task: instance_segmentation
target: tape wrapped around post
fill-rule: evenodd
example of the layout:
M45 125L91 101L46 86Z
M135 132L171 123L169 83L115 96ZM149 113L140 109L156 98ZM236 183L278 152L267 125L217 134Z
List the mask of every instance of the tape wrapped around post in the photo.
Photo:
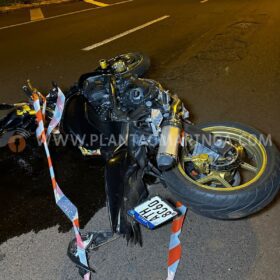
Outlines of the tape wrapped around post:
M176 209L180 214L173 220L172 225L172 232L170 238L169 248L168 261L168 276L166 280L173 280L175 277L176 272L181 258L182 252L182 246L179 237L181 233L186 214L188 208L181 203L177 201L176 205Z
M86 267L89 268L88 263L87 256L84 244L81 237L80 231L78 211L76 207L63 193L58 184L56 180L51 157L47 141L47 135L49 136L54 128L58 125L61 119L64 107L65 100L65 96L59 88L58 91L58 97L53 119L51 121L46 134L44 124L44 114L46 109L46 103L43 99L43 107L41 110L40 100L39 96L42 96L36 92L33 93L33 102L34 108L36 112L37 126L36 135L39 140L43 145L47 157L50 175L56 203L72 223L76 239L77 245L77 251L80 262ZM90 272L86 272L84 275L84 280L90 280Z

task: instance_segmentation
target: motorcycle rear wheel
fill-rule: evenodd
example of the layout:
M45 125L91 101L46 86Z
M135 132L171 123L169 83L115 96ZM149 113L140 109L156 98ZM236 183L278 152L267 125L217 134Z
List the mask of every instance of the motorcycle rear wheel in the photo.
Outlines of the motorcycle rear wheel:
M201 215L217 219L229 220L234 219L239 219L248 216L261 210L271 202L279 191L280 183L280 155L278 149L271 143L258 140L264 139L262 134L255 129L243 124L230 122L220 122L218 123L209 123L197 126L202 129L213 133L220 134L226 133L237 139L241 136L245 142L249 139L256 147L250 147L254 157L258 163L255 171L255 176L248 181L240 185L229 187L219 187L198 182L189 177L181 164L170 170L164 173L165 183L170 191L181 201L187 205L195 212Z

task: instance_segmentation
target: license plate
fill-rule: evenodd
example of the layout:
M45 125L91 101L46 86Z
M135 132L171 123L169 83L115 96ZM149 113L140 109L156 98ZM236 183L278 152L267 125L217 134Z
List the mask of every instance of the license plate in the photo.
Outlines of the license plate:
M153 229L165 223L170 220L178 214L169 204L162 200L159 196L156 196L139 205L133 209L128 211L128 215L132 216L135 220L146 227L150 229Z

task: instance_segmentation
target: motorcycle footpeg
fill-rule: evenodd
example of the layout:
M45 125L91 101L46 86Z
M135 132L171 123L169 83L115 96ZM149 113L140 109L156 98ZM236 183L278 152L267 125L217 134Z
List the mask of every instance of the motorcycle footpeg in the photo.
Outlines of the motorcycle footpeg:
M118 238L118 236L114 236L114 233L111 231L97 231L99 232L94 232L90 233L90 234L92 238L91 242L88 245L86 250L89 252L93 250L97 250L99 247L104 245Z

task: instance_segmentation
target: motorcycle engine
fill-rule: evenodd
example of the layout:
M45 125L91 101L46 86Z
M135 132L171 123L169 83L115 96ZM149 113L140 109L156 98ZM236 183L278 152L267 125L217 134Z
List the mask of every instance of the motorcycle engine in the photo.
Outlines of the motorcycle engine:
M86 83L83 90L83 94L86 98L90 106L89 113L89 119L95 119L95 126L98 122L103 124L110 123L126 123L129 127L129 136L133 135L133 140L129 142L134 148L141 147L147 148L153 153L157 151L157 147L160 146L158 158L159 165L167 167L171 165L176 159L178 146L176 137L180 135L181 127L180 121L176 119L179 113L183 118L187 118L188 114L181 102L176 96L171 96L158 82L148 79L142 79L132 76L123 78L121 77L101 75L87 79ZM167 137L171 136L175 139L170 139L170 145L160 144Z
M147 107L151 107L159 93L155 83L149 80L139 79L129 79L124 82L119 88L118 93L119 108L123 111L130 111L142 105Z
M168 112L170 99L168 93L164 91L160 84L152 80L136 78L132 76L128 78L119 78L115 80L113 85L109 76L103 75L91 77L86 80L83 86L83 94L95 113L98 115L101 121L126 121L129 119L132 121L138 121L139 113L144 117L142 113L147 116L151 114L151 109L157 109L163 112Z

